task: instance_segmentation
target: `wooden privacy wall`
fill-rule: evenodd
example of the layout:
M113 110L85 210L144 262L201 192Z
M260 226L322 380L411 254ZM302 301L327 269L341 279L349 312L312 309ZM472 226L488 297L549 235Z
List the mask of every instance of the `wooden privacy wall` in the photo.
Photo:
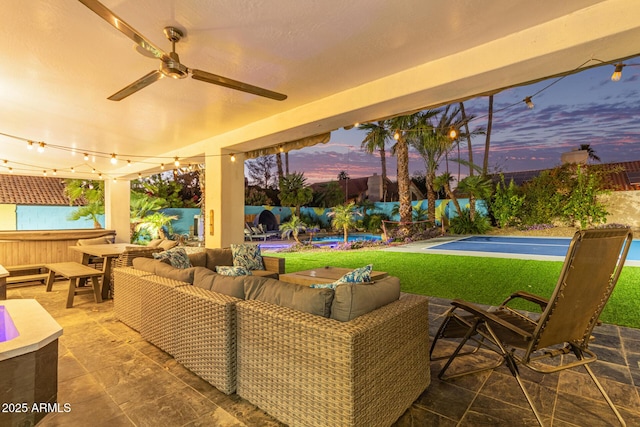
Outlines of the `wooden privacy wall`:
M95 229L80 229L76 230L48 230L26 231L0 231L0 264L6 266L33 264L40 264L71 261L80 261L82 255L69 249L69 246L75 246L78 239L85 239L106 236L115 236L115 230Z

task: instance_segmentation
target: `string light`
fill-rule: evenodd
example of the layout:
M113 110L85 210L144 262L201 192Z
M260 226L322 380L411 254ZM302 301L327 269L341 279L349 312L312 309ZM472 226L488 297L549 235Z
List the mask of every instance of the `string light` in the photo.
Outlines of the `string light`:
M616 65L615 63L615 69L612 75L611 76L611 81L612 81L616 82L621 80L622 75L622 70L625 65L626 64L621 63L617 63Z
M58 175L57 174L57 170L56 169L52 169L54 170L52 171L54 176Z
M455 140L458 136L458 131L455 127L451 127L449 131L448 135L450 139Z
M13 173L13 168L12 167L8 167L9 172L12 173Z
M75 173L75 168L73 167L71 167L71 172L74 173Z
M44 152L45 144L44 142L40 142L38 147L37 151L41 153Z
M231 162L235 162L236 160L235 154L231 154L230 157Z
M395 140L399 140L400 139L400 135L399 131L396 131L393 136L393 137Z
M131 160L127 160L127 166L131 166L132 165Z
M112 155L111 153L111 158L110 160L111 164L116 165L118 161L115 153L113 153Z
M164 163L161 163L160 168L162 170L166 169L165 168Z
M47 177L45 176L47 176L47 171L45 170L43 170L43 176Z
M528 96L523 100L529 109L533 109L534 108L534 104L530 96Z
M180 165L180 162L178 157L175 157L174 161L174 165L177 167L181 166Z
M33 148L33 141L28 141L27 145L27 149L32 150Z
M85 161L88 161L89 159L89 155L86 153L85 152L83 157Z

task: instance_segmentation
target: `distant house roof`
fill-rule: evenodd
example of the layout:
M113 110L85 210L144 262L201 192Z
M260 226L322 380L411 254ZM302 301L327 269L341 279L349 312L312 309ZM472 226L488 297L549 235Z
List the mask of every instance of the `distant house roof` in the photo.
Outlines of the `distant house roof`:
M8 174L0 174L0 204L41 205L69 206L69 199L64 193L64 187L63 179L50 177L24 176ZM72 205L81 205L83 201L77 201Z
M607 188L616 191L623 191L640 190L640 161L631 161L627 162L620 162L597 165L608 172L606 179L608 182ZM506 184L513 180L515 184L519 186L531 180L545 170L531 170L529 171L509 172L503 173Z

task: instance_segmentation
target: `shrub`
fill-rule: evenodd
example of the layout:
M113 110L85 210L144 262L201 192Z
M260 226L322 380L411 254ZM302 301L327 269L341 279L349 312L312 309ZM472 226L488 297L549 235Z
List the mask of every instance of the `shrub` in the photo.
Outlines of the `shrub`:
M500 182L497 183L494 195L490 202L490 208L498 226L502 228L510 226L516 226L520 224L524 204L526 196L521 194L516 184L511 180L508 186L505 184L504 175L500 174Z
M608 213L603 203L597 201L597 196L603 193L601 189L600 174L596 173L585 173L579 164L576 170L575 179L575 183L566 201L563 205L562 210L563 217L571 226L578 222L583 230L589 225L606 222L606 217Z
M491 228L489 220L486 216L476 214L473 220L471 220L469 209L463 209L462 214L451 219L450 224L450 230L456 234L484 234L490 230Z

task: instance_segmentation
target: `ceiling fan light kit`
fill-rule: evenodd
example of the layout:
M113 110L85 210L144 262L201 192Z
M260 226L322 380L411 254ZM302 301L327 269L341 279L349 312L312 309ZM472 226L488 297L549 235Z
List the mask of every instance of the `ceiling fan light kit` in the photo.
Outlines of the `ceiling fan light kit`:
M196 69L191 69L182 64L175 50L175 44L181 40L184 35L183 31L175 27L170 26L164 28L164 34L172 44L172 50L169 54L157 47L132 27L97 0L78 0L112 26L135 42L139 47L138 51L150 52L144 56L152 56L161 60L160 68L151 72L107 98L114 101L119 101L150 85L165 76L175 79L185 79L190 73L193 79L241 91L255 95L281 101L287 99L286 95L246 83Z

